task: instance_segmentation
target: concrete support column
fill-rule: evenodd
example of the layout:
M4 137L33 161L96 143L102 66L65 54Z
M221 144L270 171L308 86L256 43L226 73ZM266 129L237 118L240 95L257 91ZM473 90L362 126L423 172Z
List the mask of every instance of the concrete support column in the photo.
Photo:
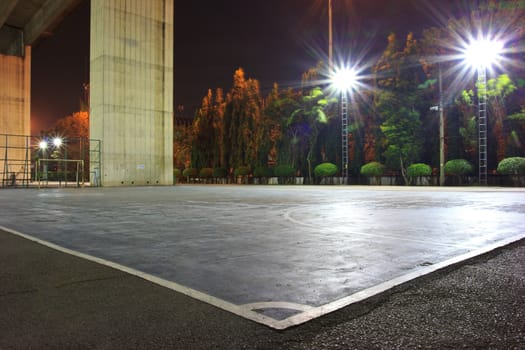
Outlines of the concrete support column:
M103 186L158 185L173 185L173 118L173 0L91 0L90 111L90 138L101 140L100 152L101 158L100 180ZM96 163L92 162L92 175L95 171Z
M26 45L23 57L0 54L0 134L4 134L26 136L30 135L30 103L31 81L31 47ZM25 168L26 164L24 160L26 156L24 150L26 139L22 137L9 136L9 137L2 136L0 139L0 173L3 175L1 181L12 174L20 175L25 173Z
M25 46L25 55L22 57L0 54L0 75L1 79L0 88L0 133L22 135L30 135L30 108L31 76L31 46Z

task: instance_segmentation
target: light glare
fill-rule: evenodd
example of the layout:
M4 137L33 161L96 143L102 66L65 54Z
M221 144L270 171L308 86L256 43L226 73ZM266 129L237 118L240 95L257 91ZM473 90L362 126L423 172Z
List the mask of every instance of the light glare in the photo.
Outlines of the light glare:
M58 148L62 145L62 139L57 137L58 138L54 138L53 141L53 145Z
M334 87L339 91L348 91L352 89L356 85L357 75L356 71L351 68L343 68L335 71L333 75L331 80Z
M39 148L43 150L47 149L48 143L47 145L47 141L43 140L39 142Z
M470 65L475 68L488 68L497 61L500 57L501 52L503 48L502 43L496 40L492 40L485 38L481 38L483 39L473 40L464 50L464 58L466 62Z

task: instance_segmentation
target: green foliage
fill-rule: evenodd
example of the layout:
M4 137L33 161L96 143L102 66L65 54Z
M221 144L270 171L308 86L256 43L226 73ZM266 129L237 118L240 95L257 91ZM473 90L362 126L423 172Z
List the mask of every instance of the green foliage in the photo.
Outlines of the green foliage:
M468 161L465 159L452 159L454 160L450 160L445 163L445 173L448 175L457 175L455 176L468 175L472 173L473 173L474 169L473 165Z
M174 178L178 178L182 176L182 173L180 169L176 168L174 168L173 171L173 176Z
M510 157L504 159L500 161L497 167L497 173L505 175L525 175L525 157Z
M379 163L380 162L373 161L362 166L360 170L360 173L365 176L373 177L377 177L382 176L386 168L383 164Z
M314 168L314 173L316 177L329 177L334 176L337 172L338 171L338 167L334 164L332 163L326 162L318 165Z
M272 177L273 175L273 169L271 168L260 166L261 167L256 167L254 170L254 176L257 177Z
M422 163L415 163L410 165L407 169L407 176L410 177L430 176L432 173L432 169L429 165Z
M215 178L222 178L227 177L228 173L227 169L220 167L216 168L214 168L213 171L212 176Z
M186 168L185 170L184 168L182 175L186 177L197 177L199 173L198 169L196 168Z
M275 176L280 177L290 177L295 175L295 169L292 165L286 164L283 164L275 166L274 171Z
M525 109L522 109L520 112L513 114L509 116L508 117L509 120L513 120L521 122L525 122Z
M245 176L249 175L251 171L250 167L246 166L238 166L234 171L234 175L237 176Z
M199 177L202 178L209 178L213 176L213 168L201 168L199 172Z
M498 78L487 80L487 93L488 97L505 98L517 89L516 85L513 82L507 74L502 74L497 77Z

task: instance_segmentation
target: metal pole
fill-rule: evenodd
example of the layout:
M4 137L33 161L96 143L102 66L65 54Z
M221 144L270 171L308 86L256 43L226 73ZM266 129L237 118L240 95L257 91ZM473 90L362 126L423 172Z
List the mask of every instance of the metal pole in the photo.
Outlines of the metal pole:
M332 9L332 0L328 0L328 4L329 10L328 8L329 24L329 44L328 53L329 69L330 73L333 69L333 30Z
M444 136L444 113L442 85L442 72L440 63L438 64L439 72L439 138L440 158L440 162L439 185L444 187L445 181L445 177L444 166L445 160L444 141L445 137Z

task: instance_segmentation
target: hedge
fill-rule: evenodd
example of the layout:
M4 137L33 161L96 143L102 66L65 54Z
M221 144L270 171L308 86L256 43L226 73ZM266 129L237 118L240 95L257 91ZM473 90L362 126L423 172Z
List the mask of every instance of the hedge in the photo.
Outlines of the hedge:
M385 165L375 161L373 161L362 166L360 170L360 173L365 176L373 177L377 177L382 176L386 168Z
M329 177L333 176L337 173L338 169L338 168L335 164L327 162L317 165L314 169L314 175L317 177Z
M249 167L247 166L240 166L234 170L234 175L237 176L245 176L249 175L251 171Z
M504 159L500 161L497 167L497 173L505 175L525 175L525 157L510 157Z
M407 169L407 176L409 177L413 177L430 176L432 173L432 169L429 165L422 163L415 163L410 165Z
M254 170L254 176L257 177L272 177L273 175L273 171L271 168L260 166L261 167L256 167Z
M211 178L213 175L213 169L211 168L202 168L199 172L199 177L202 178Z
M457 175L455 176L468 175L472 173L473 173L474 169L473 165L468 161L464 159L453 159L453 160L446 161L444 170L447 175Z
M274 171L275 176L280 177L289 177L294 176L295 172L295 171L294 167L288 164L281 164L283 165L279 165L275 166Z

